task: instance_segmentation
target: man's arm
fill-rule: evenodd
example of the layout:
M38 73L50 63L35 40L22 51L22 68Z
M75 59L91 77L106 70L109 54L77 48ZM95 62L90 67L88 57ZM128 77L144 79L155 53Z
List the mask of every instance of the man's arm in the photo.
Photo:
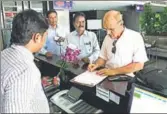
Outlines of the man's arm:
M93 71L98 68L105 65L106 63L107 58L106 47L106 40L107 42L106 38L106 36L103 42L102 46L99 57L96 61L95 64L89 64L88 69L88 70L92 72Z
M47 48L48 43L47 45L47 39L44 45L38 53L42 55L45 55L47 57L52 57L53 55L51 52L47 51L46 46Z
M95 65L98 65L96 66L101 67L105 65L106 64L106 60L102 59L104 58L99 57L95 63Z
M96 64L89 64L88 69L88 70L92 72L93 71L100 67L105 65L106 64L106 60L104 60L104 59L99 57L95 63Z
M47 41L48 37L47 35L46 40L44 45L38 53L44 55L46 55L47 51L46 49L47 45Z
M99 56L100 52L100 49L99 44L97 39L96 34L93 33L92 37L93 35L93 45L92 43L93 47L93 53L88 57L90 61L90 63L91 63L97 60Z
M113 69L106 69L108 68L100 70L97 72L97 74L102 75L113 76L111 75L125 74L132 73L140 70L143 69L144 65L144 63L131 63L125 66Z
M32 107L30 102L31 102L34 96L32 96L33 94L33 90L31 89L35 88L33 76L31 76L31 71L27 69L25 69L25 70L13 73L12 74L10 80L9 78L8 88L5 97L4 107L4 113L33 113L31 107Z
M114 75L121 74L125 74L135 72L143 69L144 65L144 63L131 63L127 65L126 66L114 69L110 69L112 70L114 70L112 71L116 74Z

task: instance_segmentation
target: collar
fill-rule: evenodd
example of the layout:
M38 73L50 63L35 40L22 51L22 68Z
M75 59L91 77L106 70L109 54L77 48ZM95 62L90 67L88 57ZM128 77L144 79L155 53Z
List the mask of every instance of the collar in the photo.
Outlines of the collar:
M78 36L79 35L77 31L75 29L74 34L76 36ZM87 31L88 32L86 29L82 35L87 35Z
M54 28L50 25L49 24L49 29L56 29L60 27L57 25L56 24L56 28Z
M126 35L127 28L125 26L124 29L121 35L117 40L122 39L124 39L125 33Z
M31 52L26 48L23 46L18 45L15 44L11 45L11 48L13 48L18 51L24 56L22 57L33 61L34 60L34 56L33 56L32 52Z
M122 39L122 38L125 34L127 30L127 28L125 26L124 29L119 38L113 38L111 39L117 40ZM110 35L109 37L111 38Z

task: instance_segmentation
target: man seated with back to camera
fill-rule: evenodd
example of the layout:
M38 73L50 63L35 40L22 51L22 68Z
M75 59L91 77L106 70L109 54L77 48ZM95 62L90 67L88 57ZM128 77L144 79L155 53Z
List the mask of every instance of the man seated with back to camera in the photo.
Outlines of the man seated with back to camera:
M88 69L91 72L98 68L102 66L103 66L107 67L103 69L97 71L97 74L101 75L114 76L112 75L126 74L132 77L134 76L134 72L141 70L144 66L144 64L148 59L147 57L143 39L140 33L134 31L127 28L123 25L123 21L121 13L117 11L111 10L112 11L108 11L104 16L103 21L104 30L105 28L107 32L107 34L103 42L99 58L98 59L94 64L89 64Z
M93 32L85 30L85 23L86 17L84 13L80 12L79 12L75 14L73 20L73 24L76 30L75 30L68 35L67 36L64 43L64 47L65 49L68 44L72 44L74 45L81 50L81 55L80 53L79 57L84 63L89 63L93 62L98 59L99 53L100 53L100 49L97 38L96 34Z

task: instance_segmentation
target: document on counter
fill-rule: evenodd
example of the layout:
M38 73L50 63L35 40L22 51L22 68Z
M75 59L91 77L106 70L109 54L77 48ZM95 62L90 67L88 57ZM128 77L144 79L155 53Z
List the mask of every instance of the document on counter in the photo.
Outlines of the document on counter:
M100 76L95 73L97 72L93 72L85 71L85 72L77 76L71 80L69 81L76 83L90 87L93 87L105 79L107 76Z

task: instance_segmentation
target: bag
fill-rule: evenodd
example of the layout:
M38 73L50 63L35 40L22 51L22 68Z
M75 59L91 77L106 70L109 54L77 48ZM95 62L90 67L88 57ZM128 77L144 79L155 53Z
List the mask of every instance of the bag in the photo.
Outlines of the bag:
M135 80L134 78L135 83L139 84L152 89L157 91L165 95L167 95L167 69L162 69L164 70L160 69L151 67L150 68L146 68L142 70L137 73L136 72Z

